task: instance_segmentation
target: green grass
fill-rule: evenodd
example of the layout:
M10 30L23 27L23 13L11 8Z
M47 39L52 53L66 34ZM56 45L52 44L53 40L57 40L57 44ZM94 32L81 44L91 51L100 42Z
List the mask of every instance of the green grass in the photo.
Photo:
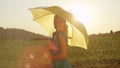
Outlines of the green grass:
M21 55L26 47L32 46L35 45L43 45L46 43L43 41L35 41L27 40L29 41L23 40L8 40L4 41L0 41L0 68L16 68L17 63L18 59L22 56Z
M75 47L70 47L69 50L69 58L73 66L73 68L119 68L120 66L120 37L118 36L114 37L116 36L111 37L111 36L109 37L105 36L107 37L97 36L90 36L90 42L87 50L81 48ZM0 41L0 68L17 68L17 61L22 58L20 58L22 53L24 52L26 47L31 47L29 46L37 45L41 47L41 46L46 44L46 41L38 40L40 41L24 40L6 40L4 41Z
M71 62L72 62L74 67L77 68L77 67L80 68L78 67L83 68L119 68L120 66L120 36L90 36L90 40L89 45L87 50L82 49L74 47L74 50L72 47L71 50L70 54L71 58Z

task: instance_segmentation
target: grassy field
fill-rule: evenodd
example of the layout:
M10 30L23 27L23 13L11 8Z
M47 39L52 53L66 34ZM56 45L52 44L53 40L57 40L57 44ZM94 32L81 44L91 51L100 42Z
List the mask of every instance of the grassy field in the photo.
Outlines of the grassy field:
M73 66L73 68L119 68L120 66L120 37L118 36L90 36L89 39L90 37L90 42L87 50L81 49L83 48L73 47L69 47L69 58ZM4 41L0 41L0 68L17 68L17 65L19 60L24 60L21 58L23 55L25 51L26 53L25 49L28 47L32 47L30 46L36 45L40 47L44 47L41 45L45 45L46 43L46 41L38 40L32 41L34 40L6 40Z
M101 35L97 35L93 36L89 36L90 40L90 42L87 50L82 49L78 48L75 48L74 46L74 50L72 47L70 51L72 51L69 53L71 53L73 61L71 62L73 62L73 66L76 68L119 68L120 66L120 36L116 35L107 35L109 36Z
M43 45L46 43L43 41L35 41L27 40L29 41L23 40L7 40L5 41L0 41L0 68L17 68L17 64L18 60L21 60L21 56L22 57L25 50L25 48L30 47L34 45L38 45L39 47L39 44L41 48L41 43Z

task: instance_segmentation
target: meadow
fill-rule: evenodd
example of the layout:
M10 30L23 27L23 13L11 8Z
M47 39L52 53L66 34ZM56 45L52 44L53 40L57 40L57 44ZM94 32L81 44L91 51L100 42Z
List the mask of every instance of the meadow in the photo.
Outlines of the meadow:
M24 67L17 66L24 64L24 63L29 62L33 64L43 64L43 62L48 61L50 61L48 60L43 61L39 60L44 58L41 58L42 54L40 53L43 51L41 51L44 46L45 45L46 45L48 41L47 39L42 39L45 37L39 35L35 35L32 33L21 30L12 29L8 30L8 29L6 30L2 28L0 34L0 68L31 68L30 66ZM89 35L89 43L88 48L87 50L77 47L69 47L69 58L71 63L73 67L74 68L119 68L120 66L120 31L116 32L114 32L102 34L97 34ZM35 57L32 55L30 55L31 59L33 58L37 59L32 61L28 61L30 59L25 56L32 53L37 57ZM22 64L19 64L19 62L22 63ZM38 67L34 67L32 68L37 68ZM46 62L48 63L50 62ZM42 68L41 66L40 68ZM11 31L13 32L10 32ZM26 60L27 58L27 61Z
M18 60L20 60L23 55L24 51L25 48L28 47L35 45L44 44L44 42L42 41L36 41L26 40L28 41L24 40L7 40L5 41L0 41L0 68L17 68L17 64Z
M72 56L71 61L72 59L73 65L73 67L78 68L119 68L120 66L120 36L117 34L104 34L100 35L93 35L89 36L89 42L90 40L89 45L87 50L86 50L74 47L75 48L71 48L70 52Z
M77 47L69 47L69 58L73 66L73 68L119 68L120 66L120 37L118 36L110 36L94 35L96 36L92 35L94 36L89 36L90 40L90 42L87 50ZM20 61L20 57L24 55L21 54L23 54L26 47L29 47L34 45L38 45L40 47L44 47L42 46L46 44L46 41L44 40L6 40L4 41L0 41L0 68L17 68L17 64L19 59Z

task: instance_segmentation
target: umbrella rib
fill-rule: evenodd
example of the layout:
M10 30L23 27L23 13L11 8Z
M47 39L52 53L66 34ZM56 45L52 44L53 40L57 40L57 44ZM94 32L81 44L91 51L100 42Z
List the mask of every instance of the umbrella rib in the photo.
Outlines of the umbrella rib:
M43 17L52 13L49 13L38 17L33 20L35 20L40 19L38 18Z

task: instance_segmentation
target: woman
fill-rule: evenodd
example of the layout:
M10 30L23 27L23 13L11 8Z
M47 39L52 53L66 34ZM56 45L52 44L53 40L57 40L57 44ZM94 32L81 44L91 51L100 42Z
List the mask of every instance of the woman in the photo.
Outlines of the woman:
M54 26L56 30L53 34L53 36L51 40L56 48L57 49L51 49L49 46L48 49L49 47L50 57L52 61L52 67L55 68L72 68L70 63L67 57L68 57L68 52L67 37L67 28L66 21L62 18L56 15L55 14L54 21Z

